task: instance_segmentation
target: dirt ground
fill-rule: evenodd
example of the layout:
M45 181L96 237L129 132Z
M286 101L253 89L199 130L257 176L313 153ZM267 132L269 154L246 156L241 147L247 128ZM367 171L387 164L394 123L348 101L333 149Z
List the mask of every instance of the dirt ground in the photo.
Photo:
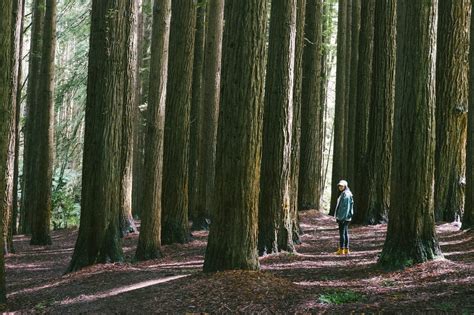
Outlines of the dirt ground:
M127 263L94 266L72 274L63 275L70 259L77 234L76 230L53 231L53 246L32 247L25 236L15 236L16 253L6 257L8 301L8 311L21 312L56 313L102 312L117 313L170 312L174 313L197 312L217 313L238 312L280 313L284 312L343 313L410 313L415 312L469 314L474 314L474 232L464 232L452 224L443 224L436 227L445 258L414 266L401 271L389 272L379 269L376 264L386 234L386 226L350 226L352 253L347 257L334 255L337 243L337 227L332 218L315 211L308 211L301 214L303 244L297 246L297 253L267 256L260 259L261 271L257 272L236 271L205 274L201 272L205 251L207 232L193 232L195 238L190 244L164 246L165 258L143 263L131 263L138 236L133 234L125 239L124 246Z

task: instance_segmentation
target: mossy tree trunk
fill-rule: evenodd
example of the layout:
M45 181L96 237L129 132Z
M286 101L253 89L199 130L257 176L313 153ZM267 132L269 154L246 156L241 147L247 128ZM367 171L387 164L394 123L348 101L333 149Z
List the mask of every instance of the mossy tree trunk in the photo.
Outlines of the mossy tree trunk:
M466 0L451 1L447 0L439 0L438 19L436 65L436 140L435 173L435 217L437 221L442 220L452 222L461 218L464 205L465 168L466 153L465 148L467 128L468 82L469 19L470 1Z
M266 48L267 1L243 0L241 1L227 1L225 8L225 24L223 46L221 105L220 110L217 145L215 194L216 202L215 216L211 224L204 265L205 272L233 269L255 270L259 268L257 245L258 216L262 131L262 120L264 96L264 84Z
M134 83L132 65L134 52L133 38L134 12L136 4L133 0L120 1L106 0L93 0L92 8L90 47L86 109L82 182L81 219L78 237L68 272L75 271L92 264L122 261L123 257L119 219L122 204L121 193L123 166L126 159L123 148L125 144L125 115L130 114L132 105L130 92Z
M423 1L401 0L397 2L397 46L395 106L390 209L387 236L379 262L383 267L398 268L432 259L442 254L435 234L433 199L435 137L435 89L434 74L435 64L436 16L437 0Z
M161 256L161 204L164 130L165 110L167 77L168 65L168 52L171 14L171 0L155 0L153 12L153 30L151 58L148 116L146 139L144 173L144 195L142 216L140 233L135 257L139 260L144 260L157 258Z

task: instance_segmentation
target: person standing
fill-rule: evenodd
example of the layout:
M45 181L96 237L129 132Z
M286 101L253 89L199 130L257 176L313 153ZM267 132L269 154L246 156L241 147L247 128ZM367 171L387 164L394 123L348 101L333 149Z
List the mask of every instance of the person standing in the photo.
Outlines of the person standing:
M337 202L334 214L339 227L340 242L339 247L336 253L338 255L345 255L349 254L349 240L348 227L353 215L353 196L348 186L348 182L345 180L340 180L337 186L340 193Z

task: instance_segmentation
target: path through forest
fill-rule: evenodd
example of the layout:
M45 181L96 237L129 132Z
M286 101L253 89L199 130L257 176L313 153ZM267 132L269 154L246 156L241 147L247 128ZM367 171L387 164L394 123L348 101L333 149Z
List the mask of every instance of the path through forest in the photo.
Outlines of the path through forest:
M195 240L189 244L164 247L165 258L143 263L130 263L138 238L135 234L125 239L124 248L128 262L123 264L97 265L73 274L63 275L72 253L77 231L65 230L53 232L53 245L45 247L32 247L28 245L29 239L24 236L15 237L16 254L11 255L6 259L9 311L36 311L52 313L77 312L253 312L345 312L350 310L399 312L414 311L444 311L469 314L474 312L474 233L461 231L451 224L438 225L437 230L445 258L395 272L387 272L377 268L376 261L382 247L387 226L350 227L352 254L347 257L334 255L337 239L337 227L332 218L317 211L307 211L301 214L303 244L297 247L298 253L269 256L260 259L262 272L245 272L237 271L208 274L201 273L207 236L207 232L194 232Z

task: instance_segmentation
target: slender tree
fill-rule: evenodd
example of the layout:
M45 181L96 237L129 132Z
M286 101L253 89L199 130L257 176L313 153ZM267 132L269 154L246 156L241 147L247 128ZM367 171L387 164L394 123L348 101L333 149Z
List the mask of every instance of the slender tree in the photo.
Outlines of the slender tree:
M361 10L361 25L359 39L359 58L357 84L357 102L356 123L354 143L354 152L355 156L354 167L353 191L356 202L353 222L360 223L364 222L366 216L368 205L368 195L366 190L369 181L368 172L368 138L370 110L372 91L372 83L374 48L374 36L375 0L362 1Z
M5 243L11 217L13 193L13 175L14 157L16 137L15 123L16 109L16 91L18 86L19 44L22 7L22 0L4 1L0 4L0 61L0 103L0 144L0 243L0 305L3 307L6 301L5 266L4 256L8 249Z
M320 97L321 79L322 35L322 0L308 0L306 4L305 31L305 36L307 40L304 50L303 57L303 72L302 91L301 114L301 141L298 201L300 210L315 209L320 209L321 190L322 162L322 145L323 137L321 119L321 101Z
M474 173L474 45L471 44L469 48L469 72L468 81L469 85L468 102L469 102L467 139L466 152L467 150L466 161L466 192L464 210L462 221L462 230L470 229L474 227ZM472 13L474 8L472 0L471 3L470 37L470 43L474 43L474 20L472 17Z
M224 9L224 0L208 0L208 16L205 43L205 51L203 75L203 115L201 127L201 134L206 136L201 137L200 164L198 166L204 168L199 172L203 178L199 182L198 204L203 205L207 214L212 217L213 211L215 166L216 154L216 142L220 91L221 69L221 63Z
M134 120L133 126L134 130L133 144L132 197L132 212L134 216L141 217L144 186L144 160L146 125L146 120L147 110L144 109L146 103L148 105L148 94L150 70L150 51L152 20L152 8L151 0L139 0L138 5L139 12L137 30L137 76L136 80L137 84L135 93Z
M271 11L268 60L266 74L266 83L264 107L263 136L260 192L259 211L259 231L258 246L260 255L275 253L282 251L294 251L292 231L292 219L290 210L291 194L291 149L292 139L294 76L295 45L296 29L296 0L275 2L271 7Z
M295 49L294 80L293 103L293 110L291 154L291 161L290 165L291 169L291 177L290 212L292 216L292 226L293 241L297 244L301 243L300 236L300 228L298 220L299 171L300 165L300 148L301 126L301 113L302 93L303 71L303 59L305 40L305 27L306 5L306 0L297 0L297 7L296 28Z
M344 168L345 146L344 140L345 136L344 128L346 96L346 77L347 73L346 68L347 49L346 44L347 5L347 0L339 0L338 11L337 49L336 89L335 119L334 126L333 155L332 178L332 184L330 210L330 214L332 214L336 205L338 194L337 188L334 184L344 177L346 173Z
M398 0L397 5L397 46L395 107L393 143L393 154L390 210L387 236L380 259L381 265L385 267L400 267L429 260L441 255L441 251L436 237L434 221L433 194L435 139L435 84L434 80L436 27L435 29L437 0L424 1Z
M192 221L192 230L199 230L208 228L205 203L199 202L203 200L199 197L201 184L200 182L205 180L205 174L201 173L203 169L200 165L204 162L199 158L201 157L202 143L201 137L207 136L202 134L203 114L203 70L205 42L206 20L206 2L201 0L198 4L196 23L196 29L194 53L193 79L192 88L192 96L190 130L190 147L189 170L189 214Z
M123 147L125 143L124 116L130 113L132 102L133 74L132 57L134 53L132 28L134 23L136 1L92 0L91 32L85 126L81 214L81 222L72 260L68 268L69 272L75 271L91 264L121 261L123 257L120 234L119 215L122 206L121 193L123 167L125 159Z
M130 38L132 38L128 55L129 74L128 79L132 81L132 85L128 85L129 90L124 101L127 104L131 104L131 106L126 106L124 110L122 131L123 129L123 136L122 155L124 159L121 166L121 190L120 194L121 202L121 206L119 214L119 223L122 236L138 231L137 230L132 214L133 174L133 156L135 120L135 116L137 112L137 94L139 91L138 86L138 69L139 65L138 56L138 46L139 42L138 35L138 22L139 16L138 11L141 1L139 0L134 2L132 24L130 30Z
M18 194L19 182L20 140L21 126L20 128L21 107L22 93L23 89L22 82L22 64L23 66L22 58L19 58L17 83L18 85L16 97L15 129L16 133L15 150L14 173L13 192L13 202L11 230L11 234L14 235L18 234L18 221L20 212L19 205ZM23 57L23 37L25 4L25 0L22 0L20 9L18 5L19 19L20 19L19 26L20 27L19 36L15 41L18 41L18 55Z
M342 162L344 173L344 178L347 178L347 171L348 167L347 162L348 146L349 138L348 140L349 132L349 122L350 124L349 110L350 100L349 102L350 90L351 68L351 56L352 52L351 48L352 38L352 14L354 1L350 0L346 2L346 20L345 25L346 29L345 40L345 47L346 51L345 56L345 85L344 114L343 135L344 149L342 153Z
M451 222L459 219L462 215L464 205L465 165L466 154L465 149L467 126L468 81L469 20L470 0L451 1L447 0L439 0L438 19L436 65L436 129L435 182L435 217L437 221L442 220Z
M387 222L390 200L390 184L392 149L393 118L395 91L396 15L396 0L376 0L374 46L373 79L368 144L368 179L368 207L365 217L360 219L365 223L375 224Z
M359 43L361 19L361 0L354 0L352 8L351 31L351 44L350 48L351 52L349 92L349 101L347 133L348 131L346 150L347 150L346 159L347 169L346 176L349 183L353 183L355 176L354 172L355 154L355 141L356 135L357 99L358 72L359 56Z
M190 238L188 223L188 174L189 140L191 100L191 92L193 68L193 57L195 33L196 9L196 2L187 0L173 0L172 5L172 13L170 33L170 54L174 57L169 60L166 106L164 142L162 213L162 242L166 244L187 242Z
M23 181L20 223L20 229L22 233L27 234L31 233L31 221L33 211L37 199L36 194L35 179L34 175L37 164L37 154L36 135L35 130L37 130L36 122L38 115L38 107L39 83L41 82L40 75L42 49L45 0L34 0L32 8L32 19L29 61L26 108L26 117L24 137Z
M32 237L30 243L32 245L46 245L51 244L50 229L51 205L51 192L53 169L54 125L54 65L56 42L56 0L46 0L46 8L43 32L42 56L41 71L41 81L39 85L37 128L35 131L38 137L37 148L37 166L33 174L36 182L36 200L35 205L32 209Z
M161 256L161 187L163 160L163 148L166 90L168 65L168 51L171 15L171 0L155 0L153 12L153 28L150 79L147 132L146 136L144 184L144 195L141 228L135 257L139 260L144 260L156 258Z
M219 120L216 166L216 212L210 230L203 271L207 272L230 269L254 270L259 268L257 247L258 209L261 157L262 121L264 95L264 70L266 50L267 1L243 0L241 1L226 1L225 16L226 25L224 30L222 72L221 106Z

